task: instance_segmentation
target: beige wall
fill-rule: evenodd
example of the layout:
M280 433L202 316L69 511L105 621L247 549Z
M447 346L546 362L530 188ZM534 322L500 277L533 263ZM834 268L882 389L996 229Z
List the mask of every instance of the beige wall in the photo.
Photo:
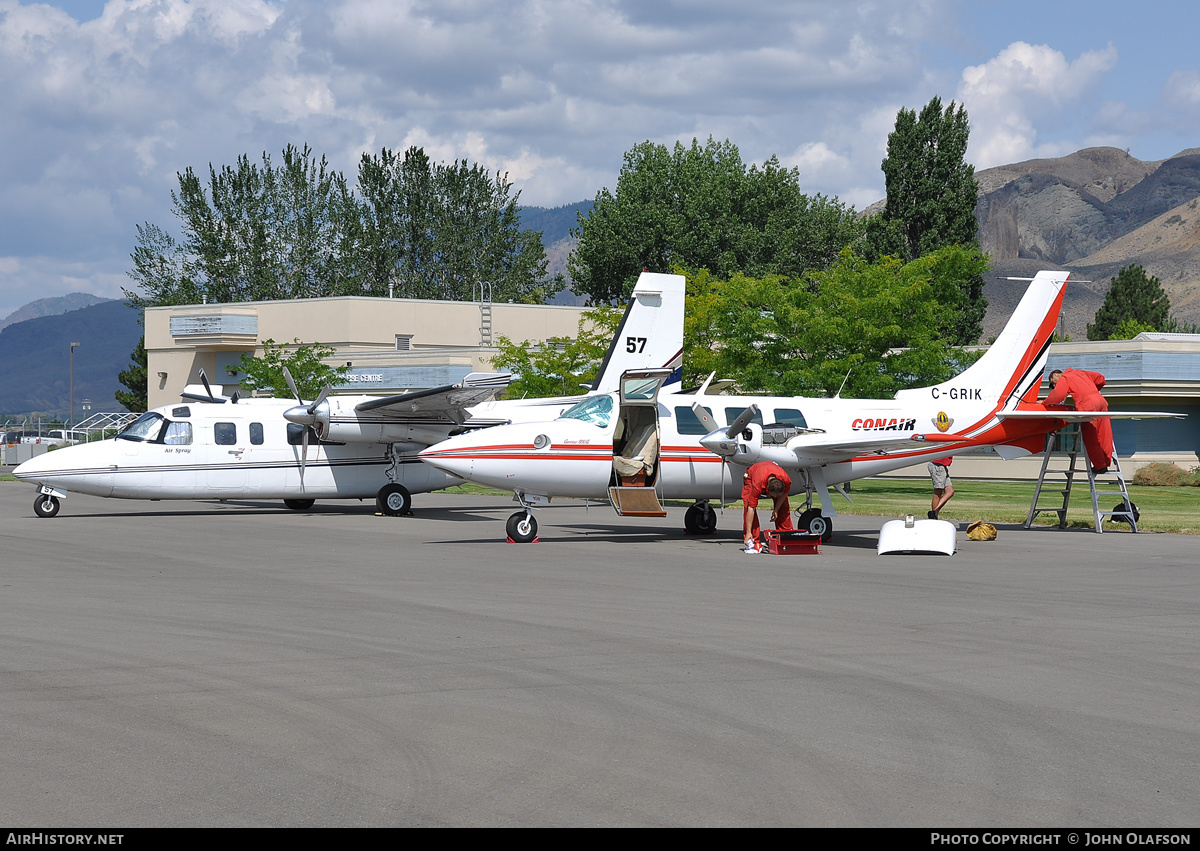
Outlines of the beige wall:
M323 343L337 350L331 362L353 361L357 367L372 363L393 365L466 364L477 370L491 370L488 358L495 350L481 345L482 314L479 303L354 297L147 308L145 322L149 377L149 404L151 408L176 402L185 384L198 384L200 368L214 385L233 380L217 372L218 360L251 350L261 353L261 342L269 338L283 344L297 338L306 343ZM492 340L504 336L515 341L542 341L550 337L576 337L583 308L559 306L496 304L491 305ZM171 335L171 317L224 317L245 322L248 318L257 322L257 333L216 332L204 334ZM411 335L412 352L396 352L396 335Z

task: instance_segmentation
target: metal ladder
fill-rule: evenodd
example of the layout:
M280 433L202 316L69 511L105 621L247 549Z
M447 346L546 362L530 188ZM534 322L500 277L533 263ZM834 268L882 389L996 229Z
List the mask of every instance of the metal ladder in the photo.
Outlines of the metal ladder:
M1056 434L1047 435L1042 467L1037 482L1034 495L1024 528L1030 528L1035 517L1042 513L1056 513L1059 518L1059 528L1066 528L1066 519L1074 477L1078 471L1077 462L1081 456L1088 479L1096 533L1103 533L1103 518L1108 517L1119 518L1129 523L1133 533L1137 532L1137 509L1129 499L1126 481L1120 466L1119 458L1114 450L1108 473L1097 476L1093 471L1082 448L1078 426L1073 425L1061 432L1063 445L1061 451L1067 454L1069 461L1068 467L1050 468ZM1039 507L1047 475L1065 477L1065 484L1062 490L1056 492L1062 496L1061 507ZM1099 497L1119 495L1122 500L1112 511L1101 511ZM1119 490L1098 490L1098 486L1114 479Z
M480 332L482 347L491 347L493 343L492 308L493 304L492 299L493 285L489 283L480 283L479 288L479 303L481 319Z

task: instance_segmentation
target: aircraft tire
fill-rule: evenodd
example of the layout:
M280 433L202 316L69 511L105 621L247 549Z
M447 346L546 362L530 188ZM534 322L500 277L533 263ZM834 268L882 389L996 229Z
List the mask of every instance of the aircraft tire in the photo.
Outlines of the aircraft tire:
M808 531L813 534L820 534L822 543L827 543L832 537L833 529L831 520L821 514L819 509L813 508L802 513L797 520L797 526Z
M60 511L60 502L57 497L39 494L35 500L34 505L35 514L39 517L44 518L54 517Z
M315 503L315 499L285 499L284 503L287 508L292 510L299 511L311 509Z
M399 516L410 513L412 502L411 493L404 486L393 483L381 488L377 495L377 508L380 513L390 516Z
M715 510L707 504L695 504L687 509L684 520L686 533L694 535L707 535L713 533L717 526L717 516Z
M519 543L530 543L537 537L538 525L536 519L531 515L523 511L519 511L510 516L506 526L507 535L513 541Z

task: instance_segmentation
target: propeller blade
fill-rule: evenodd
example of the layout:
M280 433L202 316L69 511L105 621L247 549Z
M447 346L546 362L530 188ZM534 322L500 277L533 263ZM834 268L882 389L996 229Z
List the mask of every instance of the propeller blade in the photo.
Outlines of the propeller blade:
M306 467L307 455L309 443L309 427L305 425L302 440L302 453L300 467L300 483L302 492L304 487L304 476Z
M208 395L210 403L216 403L217 401L213 393L209 382L203 369L200 369L199 374L200 379Z
M717 424L707 410L696 400L692 405L692 409L694 413L707 433L710 433L718 428Z
M759 407L755 404L751 404L729 427L726 431L726 437L733 439L759 414Z
M332 389L331 384L326 384L322 389L315 400L308 408L308 413L313 416L320 405L329 395Z
M295 382L288 368L284 365L283 369L283 373L286 383L299 404L303 406L303 401L300 395Z

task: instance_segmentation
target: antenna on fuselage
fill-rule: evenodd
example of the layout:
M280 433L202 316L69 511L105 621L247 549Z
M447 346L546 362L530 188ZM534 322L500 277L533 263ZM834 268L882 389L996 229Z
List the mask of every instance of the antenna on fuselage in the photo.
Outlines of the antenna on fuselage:
M853 368L851 367L848 371L839 389L833 398L838 399L851 373Z

